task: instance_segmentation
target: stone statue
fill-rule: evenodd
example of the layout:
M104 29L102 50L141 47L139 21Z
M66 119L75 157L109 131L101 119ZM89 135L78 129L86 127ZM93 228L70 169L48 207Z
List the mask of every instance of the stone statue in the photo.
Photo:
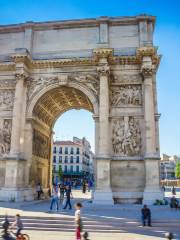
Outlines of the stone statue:
M139 124L139 122L132 117L128 117L128 121L126 123L125 121L122 117L122 119L114 120L112 134L112 138L113 150L115 154L118 154L124 156L131 156L135 155L140 154L141 148L141 134Z
M0 129L0 153L2 154L9 153L10 149L11 139L11 120L4 120L3 128Z
M117 107L125 105L135 105L137 106L142 104L142 93L141 86L137 85L126 85L117 88L117 87L112 89L112 95L111 100L112 106L113 106Z

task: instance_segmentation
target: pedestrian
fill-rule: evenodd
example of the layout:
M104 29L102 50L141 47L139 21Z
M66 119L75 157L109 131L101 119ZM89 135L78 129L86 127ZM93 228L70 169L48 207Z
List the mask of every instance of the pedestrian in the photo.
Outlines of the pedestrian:
M176 195L176 190L174 186L173 186L171 191L172 193L172 195Z
M82 191L85 195L86 191L86 183L87 182L83 181L82 187Z
M148 209L147 205L144 205L142 209L141 208L142 220L142 225L145 226L146 226L146 220L147 220L149 228L151 225L151 212L149 208Z
M58 211L59 210L58 195L58 189L56 185L54 183L52 190L52 197L50 207L50 211L54 210L53 209L53 206L56 205L56 210Z
M81 212L82 204L80 203L76 203L75 208L76 209L75 213L75 217L76 233L76 240L81 240L81 233L83 229L83 226L81 216Z
M10 225L10 223L7 216L5 216L5 218L2 224L3 231L3 235L1 236L6 237L10 236L9 235L9 230L8 232Z
M173 208L178 209L179 205L179 203L177 199L176 199L174 195L170 200L170 207Z
M69 204L69 208L71 211L72 207L71 202L71 198L73 198L70 186L67 185L65 189L66 201L65 205L63 209L66 209Z
M16 233L16 237L18 237L21 233L21 232L23 229L23 225L20 214L16 214L15 220L12 224L11 226L12 228L16 226L17 230Z
M40 183L38 183L36 187L37 197L38 200L40 200L42 192L43 192L42 189L42 187Z
M59 185L60 193L60 203L62 204L64 199L64 195L65 189L63 184L61 184Z

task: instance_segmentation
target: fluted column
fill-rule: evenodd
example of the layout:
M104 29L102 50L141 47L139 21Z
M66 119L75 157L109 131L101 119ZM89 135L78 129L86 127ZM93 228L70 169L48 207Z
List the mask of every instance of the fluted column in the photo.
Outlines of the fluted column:
M156 151L156 137L155 114L154 97L153 90L153 79L154 65L153 67L151 56L144 56L142 60L142 72L144 79L144 111L145 133L145 157L144 155L145 163L145 173L146 177L144 193L144 203L150 204L154 203L156 199L162 199L163 197L162 193L160 189L160 182L159 159L159 152Z
M94 194L94 202L102 204L104 203L109 204L113 204L113 201L111 187L111 167L110 150L110 146L109 123L109 82L110 68L108 64L108 58L109 54L113 54L111 49L98 49L96 52L96 56L98 56L99 63L97 69L99 76L99 83L100 87L99 94L99 131L99 135L98 148L96 158L96 190Z
M13 114L12 125L11 144L11 148L10 153L13 157L13 155L18 156L20 153L21 133L22 116L23 104L26 104L26 102L24 102L24 93L25 89L24 85L25 79L25 75L23 74L16 74L16 85L14 103Z
M98 67L97 70L99 74L100 85L99 104L99 136L100 134L99 148L98 155L104 157L108 157L109 153L109 80L110 68L107 64L106 60L104 65Z

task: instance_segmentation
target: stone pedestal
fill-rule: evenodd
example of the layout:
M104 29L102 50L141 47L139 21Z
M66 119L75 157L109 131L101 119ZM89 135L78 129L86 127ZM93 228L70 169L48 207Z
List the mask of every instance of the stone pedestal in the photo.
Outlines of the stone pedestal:
M164 195L160 187L160 178L159 173L160 175L159 166L159 159L153 158L149 159L146 159L145 161L146 179L146 183L143 196L143 203L146 204L152 205L156 200L162 200L164 196Z
M14 202L21 201L32 200L34 199L33 194L32 188L31 188L27 185L25 185L25 180L26 176L25 176L27 165L26 167L27 162L25 160L19 159L7 158L3 160L6 162L5 182L4 187L1 188L0 195L0 200L3 201L16 201Z
M112 205L114 204L111 187L110 178L110 160L106 159L98 159L97 162L97 183L93 198L94 198L93 202L96 204L108 204Z
M2 201L17 202L30 201L34 200L33 189L31 188L13 188L7 187L9 188L1 188L0 195L0 200Z

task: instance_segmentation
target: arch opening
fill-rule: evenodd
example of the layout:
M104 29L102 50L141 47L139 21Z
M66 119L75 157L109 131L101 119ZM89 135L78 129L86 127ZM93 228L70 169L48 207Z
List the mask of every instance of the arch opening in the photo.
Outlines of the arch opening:
M52 183L52 170L53 164L52 165L53 148L52 150L53 142L53 129L56 122L59 117L64 113L72 109L77 109L75 110L83 109L88 111L94 114L94 107L88 96L80 90L76 88L64 86L60 86L49 90L45 93L39 98L34 106L32 113L33 120L32 123L33 134L32 139L32 156L30 176L30 184L33 186L39 182L42 184L43 188L48 190Z

